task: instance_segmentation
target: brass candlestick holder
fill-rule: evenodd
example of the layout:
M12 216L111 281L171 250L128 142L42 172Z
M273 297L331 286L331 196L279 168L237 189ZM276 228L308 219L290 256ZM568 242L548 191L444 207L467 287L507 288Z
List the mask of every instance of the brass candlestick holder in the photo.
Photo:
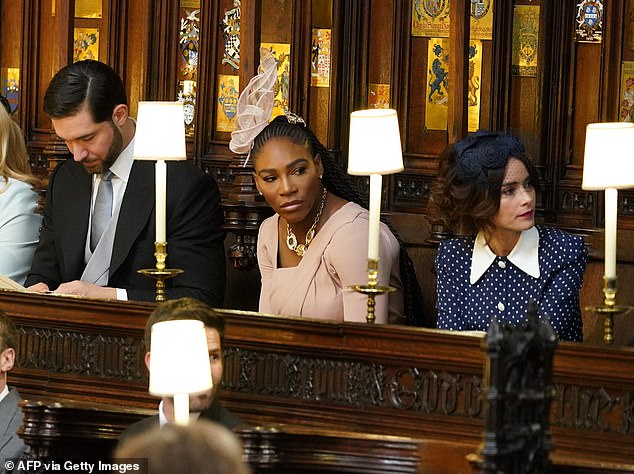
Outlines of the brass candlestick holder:
M378 266L379 262L378 259L368 259L368 281L367 285L354 285L350 287L356 291L368 296L367 306L366 322L371 324L375 323L376 316L375 313L376 296L397 290L396 288L389 286L382 286L378 285Z
M615 278L604 277L604 288L603 286L604 301L603 305L597 306L586 307L586 310L592 311L600 315L604 315L604 336L603 340L606 345L612 345L614 341L614 316L627 313L631 308L627 306L620 306L616 305L617 282L616 276Z
M155 242L155 249L156 267L152 269L142 269L137 272L147 276L156 279L156 289L155 302L162 302L166 300L165 295L165 280L174 277L184 272L180 269L165 269L165 263L167 255L166 246L167 248L167 242Z

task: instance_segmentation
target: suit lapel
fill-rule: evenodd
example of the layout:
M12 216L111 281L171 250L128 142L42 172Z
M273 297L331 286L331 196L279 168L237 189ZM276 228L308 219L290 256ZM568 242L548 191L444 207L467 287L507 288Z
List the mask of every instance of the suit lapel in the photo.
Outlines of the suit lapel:
M154 162L143 162L135 161L132 166L128 182L122 202L115 235L110 267L110 275L113 275L125 260L138 236L142 232L151 216L155 201Z

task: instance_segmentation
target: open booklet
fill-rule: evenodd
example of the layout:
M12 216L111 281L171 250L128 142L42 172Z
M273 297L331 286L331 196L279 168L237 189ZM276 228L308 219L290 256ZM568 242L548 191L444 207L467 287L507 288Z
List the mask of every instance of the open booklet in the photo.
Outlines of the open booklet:
M0 288L2 289L15 290L26 290L26 288L20 284L16 282L10 278L4 275L0 274Z

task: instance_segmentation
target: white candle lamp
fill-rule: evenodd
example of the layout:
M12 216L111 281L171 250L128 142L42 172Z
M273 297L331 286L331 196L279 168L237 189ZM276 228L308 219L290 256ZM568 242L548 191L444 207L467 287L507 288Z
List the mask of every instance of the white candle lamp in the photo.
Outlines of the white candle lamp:
M183 161L187 159L186 152L184 114L183 104L179 102L156 102L147 101L139 102L136 127L134 150L134 159L156 161L155 169L156 181L155 206L155 219L156 223L155 246L156 268L139 270L139 272L156 279L156 301L165 301L165 279L170 278L182 272L182 270L165 268L165 261L167 256L166 219L167 161Z
M348 174L370 176L369 220L368 239L368 285L354 285L352 289L368 295L368 309L366 319L367 323L373 323L375 319L375 296L395 289L388 286L378 286L378 279L380 224L380 215L382 188L382 175L400 172L404 170L397 112L392 109L370 109L351 112L348 164Z
M171 320L153 324L151 332L149 394L162 397L171 396L174 400L174 422L185 426L189 421L189 395L204 392L212 388L213 384L211 374L207 342L204 324L197 320Z
M588 124L586 128L586 135L582 190L604 190L605 196L604 289L604 302L601 306L586 308L604 316L604 343L613 344L613 319L614 315L626 312L629 308L616 305L617 277L616 271L617 233L618 189L634 187L634 124L625 122L615 122L611 123L596 123Z

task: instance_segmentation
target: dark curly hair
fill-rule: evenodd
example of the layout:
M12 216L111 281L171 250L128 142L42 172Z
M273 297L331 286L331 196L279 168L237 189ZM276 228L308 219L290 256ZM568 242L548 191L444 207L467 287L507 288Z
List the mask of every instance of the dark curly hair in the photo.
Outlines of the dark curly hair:
M272 138L282 137L290 139L293 144L308 146L313 158L318 154L321 159L324 171L322 179L323 184L329 191L345 200L353 202L368 210L368 205L355 183L331 154L317 138L311 129L301 120L290 123L288 118L283 115L277 117L261 131L255 139L250 155L255 160L262 147ZM434 322L428 319L424 313L422 294L415 272L414 265L403 243L392 225L387 219L380 219L388 226L400 244L400 276L403 288L406 324L416 326L435 327Z
M491 219L497 212L500 205L501 189L507 164L510 158L515 158L521 161L526 167L533 185L537 192L539 183L537 170L527 156L523 145L519 139L511 134L500 132L479 131L446 148L440 157L439 172L437 179L433 186L430 201L430 211L433 216L441 219L451 232L456 235L471 236L482 230L489 229L491 225Z

